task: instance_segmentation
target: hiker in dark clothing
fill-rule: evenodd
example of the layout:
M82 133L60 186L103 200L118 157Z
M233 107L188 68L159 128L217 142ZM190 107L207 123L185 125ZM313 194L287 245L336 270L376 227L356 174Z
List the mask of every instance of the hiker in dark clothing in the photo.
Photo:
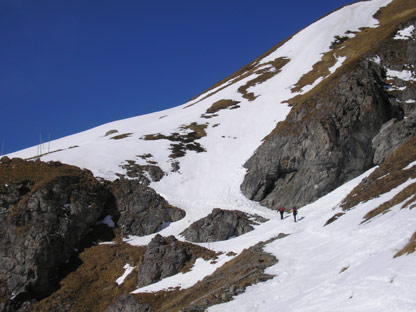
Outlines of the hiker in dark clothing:
M297 208L295 207L292 209L294 218L294 222L296 222Z
M280 207L279 210L281 217L281 219L283 219L283 215L285 210L283 207Z

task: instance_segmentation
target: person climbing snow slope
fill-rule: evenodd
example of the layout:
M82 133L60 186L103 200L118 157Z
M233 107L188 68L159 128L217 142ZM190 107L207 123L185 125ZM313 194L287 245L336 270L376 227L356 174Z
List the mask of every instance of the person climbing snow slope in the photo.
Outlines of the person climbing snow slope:
M281 219L283 219L283 215L285 210L284 207L280 207L279 210L281 217Z
M294 218L294 222L298 221L296 219L297 212L297 208L295 206L292 210Z

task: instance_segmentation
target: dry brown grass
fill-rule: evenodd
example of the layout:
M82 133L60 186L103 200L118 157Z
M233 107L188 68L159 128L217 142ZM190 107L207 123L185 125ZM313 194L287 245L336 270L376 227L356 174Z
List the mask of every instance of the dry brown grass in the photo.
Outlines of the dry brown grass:
M145 302L151 305L155 311L161 311L168 312L179 311L186 308L192 310L193 306L195 311L200 311L205 310L208 306L228 301L233 298L225 291L230 287L241 289L241 292L250 285L273 278L272 276L264 273L264 269L278 262L275 257L262 251L263 243L258 246L244 250L241 254L219 268L211 275L205 278L192 287L184 290L161 291L151 294L146 294L142 293L136 295L140 302Z
M311 84L319 78L325 76L329 73L328 68L335 64L335 58L344 56L347 57L342 67L338 69L336 75L331 75L328 79L334 79L347 71L351 65L368 53L375 50L379 43L393 34L401 24L416 15L416 6L414 0L395 0L384 8L381 9L375 16L379 21L380 26L373 28L367 28L363 29L353 38L337 40L333 46L334 49L324 54L320 62L316 63L310 72L302 76L292 91L299 91L305 86ZM326 84L322 82L305 94L297 96L289 100L289 103L293 105L305 102L305 100L315 94L318 94Z
M102 245L94 246L83 251L80 255L82 263L76 270L65 277L60 284L60 289L50 296L41 301L34 306L33 311L49 311L55 309L59 310L66 306L70 307L70 311L104 311L108 305L114 302L120 295L129 293L136 289L138 281L138 267L147 247L135 247L125 243L118 236L115 243L111 245ZM180 247L185 249L187 254L192 255L192 258L183 269L182 273L191 270L196 258L202 258L206 260L215 259L219 255L215 252L199 246L179 241ZM123 268L126 263L137 267L133 271L125 280L123 284L119 285L115 283L116 279L121 276L124 272ZM149 297L153 297L152 293Z
M154 156L153 155L149 153L144 153L146 154L137 155L137 157L144 159L150 158Z
M344 200L341 204L342 210L348 210L362 202L366 202L392 190L405 182L411 178L416 178L416 166L405 170L404 169L408 164L416 160L416 136L407 141L394 151L391 156L386 159L372 174L361 182ZM409 200L404 204L403 208L407 207L416 201L416 183L410 185L400 192L392 199L384 203L368 213L364 217L364 222L369 220L374 217L389 210L393 206L403 202L409 198Z
M119 242L113 245L100 245L89 248L80 254L82 265L75 271L71 273L60 282L60 289L50 296L42 300L34 306L33 311L42 311L59 310L66 306L70 307L70 311L102 311L119 296L133 291L137 286L137 268L127 277L122 285L115 284L116 279L121 276L124 272L123 266L127 263L134 266L138 264L145 250L145 247L134 247L122 242Z
M16 183L23 181L31 181L31 190L34 190L50 182L60 176L77 176L93 181L94 179L92 175L89 171L81 169L77 167L63 164L59 162L51 162L47 163L39 161L26 161L18 158L10 159L10 162L0 162L0 185Z
M200 143L196 142L195 141L207 135L205 129L209 126L206 124L200 124L193 122L188 125L184 125L179 128L182 130L191 130L185 134L173 133L167 136L159 133L155 134L149 134L142 137L143 140L160 140L165 139L174 142L178 142L170 144L170 148L172 152L169 156L172 159L174 159L185 156L187 150L188 151L205 152L206 150L202 147Z
M392 199L384 203L368 213L364 216L364 221L362 222L365 222L369 220L378 215L383 214L389 211L389 209L398 204L402 203L407 199L413 196L413 198L407 202L408 204L415 201L414 193L415 195L416 193L416 183L414 183L403 190Z
M105 136L108 136L113 134L118 133L118 130L114 129L112 130L110 130L105 133Z
M222 110L238 106L237 104L241 102L229 99L221 99L212 104L211 107L206 110L206 114L213 114L221 110Z
M416 248L416 231L411 237L409 241L406 245L406 246L401 249L400 251L395 254L393 258L399 257L406 254L410 254L415 252Z
M256 85L264 82L270 79L276 75L281 72L281 70L290 60L284 57L280 57L261 66L268 65L272 68L264 68L255 72L260 75L249 81L244 85L238 88L238 91L244 95L242 96L250 101L254 101L257 97L251 92L247 92L247 89Z
M399 24L415 15L416 7L413 0L395 0L374 16L380 20L380 26L376 28L368 28L364 29L353 38L347 39L345 37L335 38L332 48L335 50L329 52L324 55L321 61L314 65L313 69L299 80L295 87L295 91L302 89L305 86L314 82L319 77L326 76L328 72L328 68L335 64L335 57L347 56L344 66L337 71L337 76L345 72L347 67L365 54L374 49L381 40L388 37L396 29ZM210 88L201 93L190 100L191 101L198 98L203 94L207 94L196 102L189 105L185 108L189 107L213 95L231 85L236 83L249 76L258 70L259 61L268 56L279 48L299 32L297 32L248 64L233 74L215 84ZM292 105L303 102L313 94L318 94L324 84L320 84L305 94L298 96L288 101ZM251 99L255 96L250 94L246 96ZM326 79L333 79L333 74ZM322 18L332 13L330 12Z
M182 127L182 129L188 129L196 133L198 138L198 139L206 136L207 134L205 130L206 129L208 125L206 124L198 124L195 122L193 122L190 124Z
M196 99L203 94L208 94L196 102L185 107L186 108L196 104L205 99L213 95L229 86L238 82L252 74L255 70L259 62L264 58L268 56L275 51L293 37L296 33L295 34L286 39L275 46L254 60L250 63L244 66L237 71L231 75L222 80L215 84L213 86L192 98L190 101ZM210 91L215 89L217 88L219 89L211 92ZM222 85L224 85L220 88L218 88Z
M336 213L334 216L327 220L325 224L323 225L326 226L332 223L342 216L342 215L346 214L344 213L340 212L342 213Z
M123 139L131 136L133 134L131 133L123 133L125 134L121 134L110 138L110 139L117 140Z

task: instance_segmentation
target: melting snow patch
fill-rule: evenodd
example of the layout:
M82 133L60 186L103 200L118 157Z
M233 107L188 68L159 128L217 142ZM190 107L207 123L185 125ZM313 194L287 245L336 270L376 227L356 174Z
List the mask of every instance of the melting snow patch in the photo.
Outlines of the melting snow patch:
M329 75L328 75L317 78L311 85L309 85L305 86L300 93L301 94L305 93L309 91L319 84L320 82L329 76ZM341 56L343 57L338 57L335 64L332 67L328 68L330 75L332 74L340 67L341 67L346 58L345 56Z
M115 223L113 222L112 217L113 216L109 215L107 216L102 220L97 222L97 226L99 224L104 224L111 228L114 228L115 227Z
M403 170L407 170L412 168L412 167L416 166L416 161L413 162L409 164L409 165L404 168L403 169Z
M405 40L412 39L414 36L415 25L411 25L403 29L398 31L394 38L394 39L399 40Z
M408 70L398 71L387 69L387 70L386 74L388 78L396 78L400 79L404 81L416 81L415 75L414 71Z
M330 73L333 74L340 66L341 68L341 66L346 59L346 57L344 56L340 57L338 57L336 63L336 64L329 68Z
M379 56L377 55L369 59L371 61L379 65L381 64L381 60Z
M214 273L216 269L220 267L233 258L231 258L223 254L218 257L218 258L214 264L211 259L207 261L200 258L196 260L192 270L186 273L179 273L175 275L165 278L163 280L135 290L131 293L158 292L156 291L164 290L168 291L176 288L185 289L191 287L204 278Z
M122 276L117 279L116 282L119 285L121 285L124 281L127 276L132 272L135 267L128 265L130 264L125 264L125 266L123 267L125 270L125 271Z

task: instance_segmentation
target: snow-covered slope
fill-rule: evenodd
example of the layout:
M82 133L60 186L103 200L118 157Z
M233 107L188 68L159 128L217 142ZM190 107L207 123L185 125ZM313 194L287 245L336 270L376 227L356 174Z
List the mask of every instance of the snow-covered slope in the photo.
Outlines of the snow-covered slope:
M388 4L390 0L376 0L349 5L318 21L297 34L282 46L258 62L255 71L242 79L234 78L238 82L228 81L214 90L202 95L188 103L165 111L114 122L43 145L40 152L38 145L8 156L27 158L50 152L40 158L44 161L56 160L91 170L95 175L112 180L117 178L116 173L125 173L120 166L128 160L132 160L139 164L146 165L149 158L143 159L138 155L151 154L150 160L155 162L168 174L160 182L150 185L174 204L191 209L198 203L208 206L235 206L235 202L245 201L240 194L239 187L245 172L242 165L260 144L262 139L274 128L277 122L284 120L291 108L284 102L296 95L291 90L303 75L311 70L313 65L321 59L323 53L329 51L335 36L343 36L347 31L354 32L365 27L376 27L378 22L373 16L381 7ZM159 140L143 140L144 135L160 133L167 136L173 133L190 133L189 129L182 128L193 123L206 126L205 131L207 135L198 140L206 152L197 153L189 150L183 158L171 159L171 141L165 139ZM268 63L281 58L290 60L272 78L248 88L247 92L252 92L258 97L252 101L245 99L238 89L259 76L258 71L272 66ZM214 103L223 99L238 101L239 108L221 110L215 113L212 118L201 118ZM171 162L179 161L180 171L171 173ZM110 138L123 134L132 134L125 138L116 140ZM118 130L115 134L105 135L112 130ZM272 73L278 69L271 68ZM305 91L313 86L307 86Z
M415 288L412 282L416 275L414 254L393 259L394 254L404 246L415 230L416 209L402 209L402 201L394 206L389 212L369 222L361 224L364 215L392 197L406 186L416 181L410 180L379 197L358 205L338 221L324 227L325 222L342 209L338 205L369 172L347 183L316 202L301 208L298 223L294 223L291 216L281 221L275 212L245 198L239 189L245 174L244 163L279 122L285 119L291 108L286 101L300 94L304 94L337 70L348 60L346 56L339 57L329 69L329 75L322 77L296 91L294 87L330 49L336 37L353 36L362 29L378 27L378 20L372 16L393 0L373 0L351 4L323 18L301 31L269 54L252 64L251 68L180 106L164 111L109 123L87 131L8 155L14 157L29 158L39 156L44 161L56 160L91 170L97 176L112 180L127 172L122 166L130 163L159 166L166 174L161 180L150 185L172 204L187 211L185 218L170 225L158 233L164 236L171 235L181 238L180 233L193 222L209 214L214 208L235 209L260 215L271 220L256 227L254 231L231 240L201 245L224 253L215 264L198 260L191 272L170 277L141 289L136 292L155 291L172 287L189 287L229 260L228 252L240 253L244 249L283 233L291 235L267 245L266 251L274 254L280 261L267 271L277 276L273 280L251 287L233 301L209 309L215 311L416 311ZM134 245L146 245L154 235L142 237L130 237L127 241ZM185 156L174 157L172 149L181 142ZM199 130L199 136L187 142L188 134ZM196 143L199 147L198 152L193 150ZM214 103L223 109L214 109ZM408 31L399 36L409 36Z

